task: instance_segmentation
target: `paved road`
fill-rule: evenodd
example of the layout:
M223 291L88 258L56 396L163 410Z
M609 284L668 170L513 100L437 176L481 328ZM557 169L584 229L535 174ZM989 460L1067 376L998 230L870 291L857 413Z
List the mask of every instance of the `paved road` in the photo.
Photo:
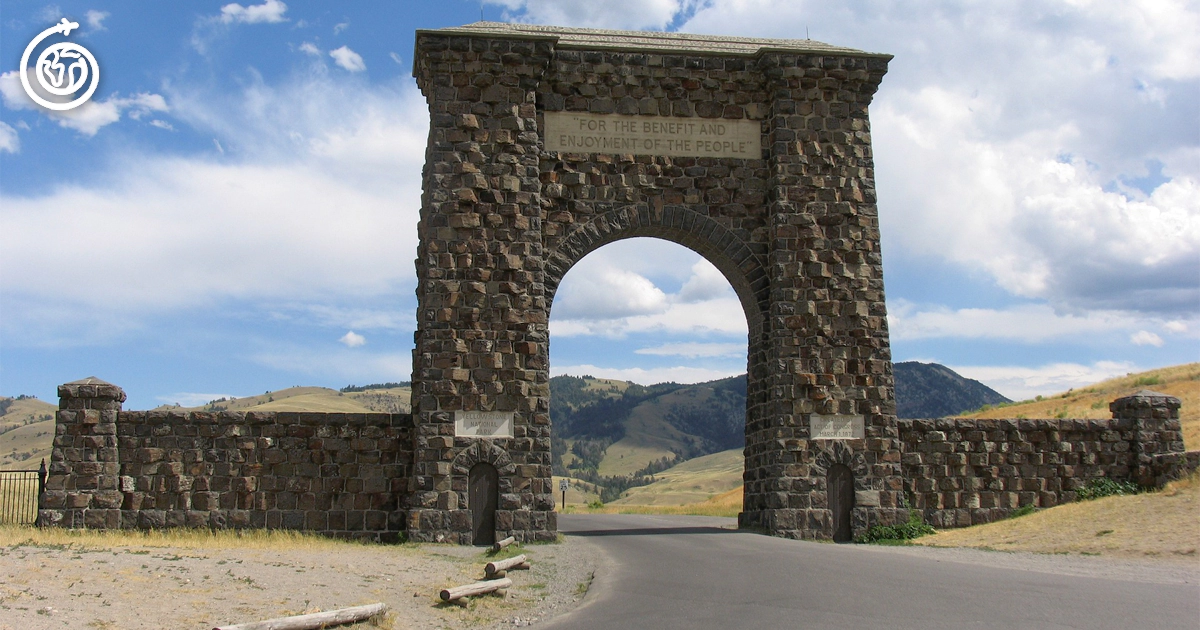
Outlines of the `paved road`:
M581 607L540 627L577 629L816 628L958 629L963 628L1111 628L1125 630L1136 628L1200 628L1200 589L1192 577L1159 579L1144 575L1115 579L1051 573L946 560L950 555L936 551L792 541L732 530L733 519L628 515L560 515L559 530L596 546L605 559Z

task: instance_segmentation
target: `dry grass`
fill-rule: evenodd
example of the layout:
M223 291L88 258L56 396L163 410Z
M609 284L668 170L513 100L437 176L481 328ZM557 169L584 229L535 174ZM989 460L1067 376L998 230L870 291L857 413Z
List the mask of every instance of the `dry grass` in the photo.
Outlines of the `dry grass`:
M1200 562L1200 477L1194 473L1190 478L1172 483L1159 491L1130 496L1117 496L1063 505L1026 516L974 527L942 531L935 535L917 539L916 544L944 547L969 547L1008 551L1023 551L1054 554L1067 553L1124 557L1163 558Z
M288 530L218 530L169 529L148 531L136 530L81 530L52 527L44 528L14 525L0 526L0 547L12 547L20 545L44 547L70 547L84 549L141 548L206 549L217 550L240 549L290 551L295 550L333 550L351 548L359 549L376 543L348 541ZM403 550L410 545L387 545L390 550Z
M739 487L701 502L684 505L669 506L659 505L652 506L642 505L624 505L608 504L601 508L581 508L577 506L568 506L567 513L620 514L656 514L737 517L742 508L743 489Z
M1133 374L1105 381L1088 387L1061 393L1038 400L1028 401L964 413L958 416L968 418L1068 418L1101 419L1112 418L1107 405L1113 400L1146 389L1174 396L1181 400L1180 416L1185 443L1190 450L1200 449L1200 363L1191 363Z

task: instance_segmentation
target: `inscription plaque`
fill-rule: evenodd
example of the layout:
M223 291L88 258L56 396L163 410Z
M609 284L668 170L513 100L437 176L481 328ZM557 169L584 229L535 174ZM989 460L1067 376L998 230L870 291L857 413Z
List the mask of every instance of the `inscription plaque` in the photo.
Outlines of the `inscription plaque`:
M757 120L733 119L680 118L655 116L581 113L577 112L545 112L545 149L555 151L591 153L659 155L663 156L762 159L761 123Z
M501 438L514 438L513 427L514 412L457 411L454 415L456 437Z
M864 417L860 415L820 415L812 414L810 418L810 431L811 439L863 439L865 435L865 426Z

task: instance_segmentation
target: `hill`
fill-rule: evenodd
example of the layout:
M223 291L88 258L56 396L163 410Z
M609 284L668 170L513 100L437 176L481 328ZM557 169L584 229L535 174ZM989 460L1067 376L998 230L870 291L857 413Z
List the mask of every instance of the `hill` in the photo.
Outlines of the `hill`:
M895 391L898 418L933 418L950 416L986 405L995 405L1012 401L976 380L963 377L947 367L934 363L927 364L911 361L894 364Z
M1180 412L1185 444L1190 451L1200 449L1200 363L1192 363L1130 374L1101 382L1090 386L1036 399L1008 404L988 405L963 414L959 417L974 418L1065 418L1104 419L1112 417L1107 405L1113 400L1147 389L1177 397L1183 402Z
M49 460L54 431L54 415L58 407L29 396L19 396L15 398L0 397L0 470L27 469L37 468L43 458Z

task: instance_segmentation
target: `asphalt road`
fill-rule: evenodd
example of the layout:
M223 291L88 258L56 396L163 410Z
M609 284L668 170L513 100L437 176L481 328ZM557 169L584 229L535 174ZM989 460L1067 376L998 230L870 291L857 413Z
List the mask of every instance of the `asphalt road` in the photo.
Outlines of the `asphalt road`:
M734 519L631 515L559 515L559 529L569 536L586 537L586 544L594 545L603 562L581 607L540 627L580 629L813 628L962 629L960 628L1200 629L1200 589L1192 576L1159 578L1144 570L1142 575L1086 577L1055 571L1055 558L1028 558L1022 568L997 566L990 562L949 561L954 552L793 541L733 530ZM1099 560L1088 566L1104 568Z

